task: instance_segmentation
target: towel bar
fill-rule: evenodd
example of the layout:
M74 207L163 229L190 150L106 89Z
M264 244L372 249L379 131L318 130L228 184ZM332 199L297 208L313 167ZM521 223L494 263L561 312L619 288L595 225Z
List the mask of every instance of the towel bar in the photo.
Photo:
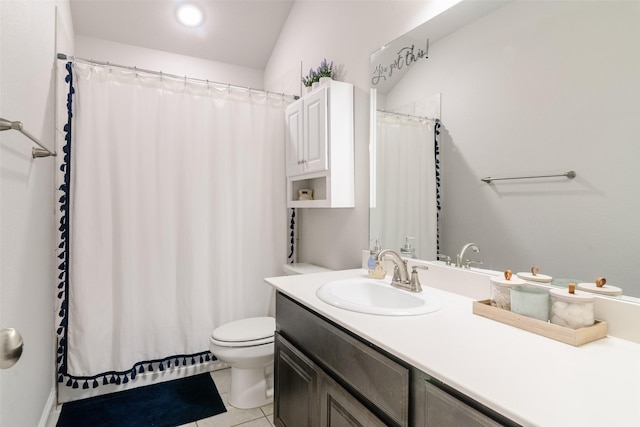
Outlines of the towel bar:
M576 177L576 172L571 170L565 173L560 174L542 175L531 176L509 177L498 178L486 177L480 180L488 184L489 184L493 181L504 180L527 179L547 178L552 177L566 177L572 179Z
M33 136L23 129L23 124L19 121L11 121L1 118L0 119L0 131L8 130L12 129L20 132L35 143L40 148L32 148L32 156L34 159L36 158L52 156L57 156L56 152L52 152L44 146Z

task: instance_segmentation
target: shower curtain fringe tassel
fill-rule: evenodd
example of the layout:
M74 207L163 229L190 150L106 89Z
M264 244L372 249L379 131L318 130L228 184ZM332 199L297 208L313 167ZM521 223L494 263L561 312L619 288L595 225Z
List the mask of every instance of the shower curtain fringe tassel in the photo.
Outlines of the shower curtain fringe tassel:
M179 369L181 365L178 360L182 359L182 366L195 365L199 363L211 362L217 359L208 351L204 351L199 353L184 355L186 354L174 355L161 359L138 362L130 370L122 371L113 371L105 372L92 376L80 376L68 375L66 372L66 365L60 364L58 371L58 383L65 383L66 380L66 385L75 389L79 388L82 382L82 389L88 389L90 381L92 388L96 388L100 385L98 379L102 378L102 385L115 384L115 385L126 384L131 380L135 380L138 374L143 374L146 372L154 372L156 367L158 371L164 372L172 367L171 360L175 359L176 363L173 365L173 369ZM62 359L58 358L59 364Z
M441 202L441 193L440 195L441 187L440 162L440 157L439 139L441 123L437 120L434 127L434 146L435 168L436 196L436 253L440 253L440 224Z

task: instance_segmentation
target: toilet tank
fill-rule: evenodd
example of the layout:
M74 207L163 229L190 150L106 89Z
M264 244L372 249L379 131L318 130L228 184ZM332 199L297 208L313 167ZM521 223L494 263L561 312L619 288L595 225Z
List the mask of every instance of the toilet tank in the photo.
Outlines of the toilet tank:
M283 264L283 270L285 275L295 275L316 273L333 271L333 270L307 263L292 263L290 264Z

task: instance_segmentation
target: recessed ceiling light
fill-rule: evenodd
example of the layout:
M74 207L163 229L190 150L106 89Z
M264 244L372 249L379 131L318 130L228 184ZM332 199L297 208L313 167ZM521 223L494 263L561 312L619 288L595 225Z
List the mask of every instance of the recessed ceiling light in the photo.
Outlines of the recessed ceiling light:
M202 10L198 7L192 4L188 3L183 3L178 7L176 11L176 15L180 23L186 26L191 27L196 27L200 25L203 20L203 14Z

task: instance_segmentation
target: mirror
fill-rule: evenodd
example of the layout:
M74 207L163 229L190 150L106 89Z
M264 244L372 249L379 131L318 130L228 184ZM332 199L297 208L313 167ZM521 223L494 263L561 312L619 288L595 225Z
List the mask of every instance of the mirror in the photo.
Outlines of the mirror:
M435 259L435 251L455 257L465 243L475 242L481 252L468 254L471 259L482 261L481 269L527 271L534 265L558 281L594 282L597 276L606 276L608 284L621 287L626 298L640 303L640 274L637 245L640 183L632 174L640 155L640 119L640 15L640 3L619 1L595 2L463 1L372 55L372 136L381 108L387 112L420 112L442 120L439 138L441 176L439 221L439 242L430 237L434 250L416 255L422 259ZM386 166L385 157L376 156L377 136L372 142L372 208L370 238L384 234L398 236L396 242L381 241L383 247L398 250L408 232L387 220L383 226L373 211L385 205L385 199L373 191L380 184L375 171ZM375 70L380 63L394 63L383 55L398 56L393 47L422 43L429 38L428 55L389 77L384 87L374 84ZM576 171L576 178L558 177L481 181L482 177L509 178L563 174L570 170ZM432 207L414 214L424 221L431 221Z
M439 114L439 95L426 102L416 101L401 107L396 107L393 112L377 109L370 131L372 136L370 168L370 235L373 241L377 240L387 248L392 248L407 257L425 259L435 259L437 252L436 248L437 232L437 189L434 155L436 147L435 135Z

